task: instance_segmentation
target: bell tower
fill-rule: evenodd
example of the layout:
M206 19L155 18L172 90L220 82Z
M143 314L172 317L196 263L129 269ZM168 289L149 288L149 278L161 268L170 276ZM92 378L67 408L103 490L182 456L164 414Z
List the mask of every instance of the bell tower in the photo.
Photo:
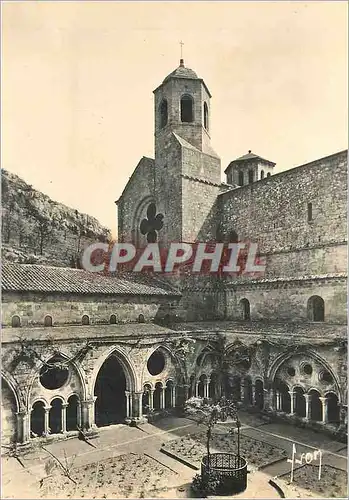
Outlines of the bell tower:
M212 149L210 143L210 103L211 95L204 81L191 69L185 67L184 58L181 58L179 67L169 74L163 81L161 85L154 90L155 102L155 156L162 147L171 133L175 133L198 150L205 153L217 156Z
M211 94L205 83L193 70L186 67L182 56L179 66L165 78L161 84L154 90L155 140L155 150L154 191L158 209L164 216L164 228L159 234L159 239L164 245L176 241L190 242L203 241L212 238L211 223L206 219L211 217L221 183L221 168L220 159L211 146L210 111Z

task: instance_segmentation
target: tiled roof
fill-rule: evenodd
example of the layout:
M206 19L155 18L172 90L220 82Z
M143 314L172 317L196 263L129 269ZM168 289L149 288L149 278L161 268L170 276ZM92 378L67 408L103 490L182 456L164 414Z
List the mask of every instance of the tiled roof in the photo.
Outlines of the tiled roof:
M163 82L165 82L171 78L183 78L194 79L198 79L198 77L196 73L191 69L187 68L183 66L179 66L164 79Z
M230 163L226 169L225 170L225 174L229 168L231 164L233 164L237 162L241 162L245 161L254 160L256 159L262 161L271 165L275 165L275 163L251 152L250 150L248 153L230 162Z
M15 342L22 338L29 338L33 340L43 340L52 339L52 335L61 340L74 338L83 339L99 339L104 338L135 339L145 344L149 343L149 339L153 340L160 337L172 338L184 337L188 334L192 337L203 338L212 337L213 340L217 334L224 334L231 340L237 337L246 342L253 342L261 336L277 342L286 342L296 338L300 341L309 339L313 345L331 343L340 339L347 340L347 326L327 323L277 323L262 321L251 322L245 321L204 321L199 322L175 323L167 327L152 323L132 323L109 325L95 325L55 326L51 328L37 327L32 326L19 328L3 328L1 334L1 343Z
M338 324L306 322L300 323L257 321L205 321L201 322L197 322L179 323L171 325L172 330L189 333L194 332L198 334L199 332L243 334L254 335L252 334L271 336L271 335L280 336L286 338L289 336L316 337L321 341L327 338L335 338L340 337L347 338L347 325Z
M4 263L2 266L2 287L3 291L17 291L52 292L86 294L119 295L171 296L179 296L179 292L175 290L167 284L155 278L134 273L129 273L126 275L106 275L78 269L47 266L31 264Z

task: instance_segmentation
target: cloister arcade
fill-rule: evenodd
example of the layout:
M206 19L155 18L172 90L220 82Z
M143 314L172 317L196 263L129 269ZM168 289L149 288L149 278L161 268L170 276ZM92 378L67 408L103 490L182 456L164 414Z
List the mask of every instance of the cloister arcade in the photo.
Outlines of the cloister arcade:
M255 374L254 367L236 373L233 366L228 368L228 373L219 372L208 354L192 364L192 373L185 379L175 358L167 348L159 346L147 351L143 367L138 367L117 348L109 348L95 363L87 385L78 367L65 365L64 356L56 355L55 360L63 363L54 368L50 359L45 370L39 367L33 377L27 399L28 409L19 403L18 389L5 378L2 383L3 390L2 399L6 422L2 432L6 442L23 441L30 438L67 433L81 428L88 431L99 427L142 419L153 412L160 412L181 406L185 400L193 396L199 396L215 400L224 395L244 407L302 419L306 421L332 425L345 424L347 407L342 398L337 379L331 368L319 357L304 353L295 355L280 355L270 369L267 379Z

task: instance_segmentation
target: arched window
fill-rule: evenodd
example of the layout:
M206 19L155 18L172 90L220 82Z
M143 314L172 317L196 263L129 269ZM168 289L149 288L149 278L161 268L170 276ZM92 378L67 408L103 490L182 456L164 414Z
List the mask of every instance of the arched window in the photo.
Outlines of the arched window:
M88 325L90 324L90 320L88 315L83 315L82 318L82 325Z
M312 203L308 203L307 208L307 215L308 221L312 221L313 219L312 207Z
M260 178L263 179L264 177L264 170L261 170L261 173Z
M13 316L11 321L11 325L13 328L17 328L21 326L21 321L19 316L18 315L14 315L16 316Z
M193 122L194 118L193 117L193 99L192 97L188 95L184 95L181 99L181 121L184 122Z
M269 176L271 175L269 171L267 174L267 177L271 177Z
M115 314L112 314L110 317L109 323L112 324L116 324L117 320L117 318Z
M140 323L144 323L145 321L144 315L143 314L139 314L138 318L138 322Z
M318 322L322 322L324 321L325 309L324 300L319 296L313 296L309 298L307 306L308 318L311 321Z
M238 180L239 186L243 186L244 184L244 175L243 171L239 171L238 176Z
M248 173L248 179L249 183L253 183L253 170L249 170Z
M208 132L209 128L209 120L208 111L208 107L206 102L204 102L203 113L204 111L204 127Z
M241 315L242 319L245 320L250 320L250 304L248 300L244 298L240 301Z
M160 106L160 128L164 128L167 124L168 120L168 107L167 100L165 99L163 99Z
M44 326L47 327L52 327L53 322L52 321L52 317L48 315L46 317L45 315L44 322Z

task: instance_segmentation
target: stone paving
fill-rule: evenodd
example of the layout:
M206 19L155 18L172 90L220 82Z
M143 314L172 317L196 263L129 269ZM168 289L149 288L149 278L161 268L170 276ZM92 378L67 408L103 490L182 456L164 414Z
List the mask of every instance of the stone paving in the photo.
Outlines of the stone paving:
M196 472L175 460L162 454L159 450L164 443L198 431L197 424L183 418L168 417L153 424L145 424L136 429L122 425L111 426L100 430L99 436L91 441L92 446L75 438L46 445L46 449L63 461L65 456L70 460L75 457L74 467L82 467L122 455L133 453L147 456L166 469L169 473L166 487L152 494L152 498L185 498L188 494L188 489L192 479ZM297 453L320 447L323 451L324 463L347 471L346 446L320 434L282 424L270 424L261 422L259 418L241 412L240 417L243 424L241 433L284 449L290 454L293 442L297 441ZM46 476L45 465L50 458L44 450L36 450L21 458L24 469L15 458L2 458L2 498L37 498L39 480ZM245 498L275 498L279 496L277 492L268 482L271 477L282 475L290 471L290 464L285 459L264 469L248 475L248 489L238 497ZM284 482L284 487L292 497L307 497L320 496Z

